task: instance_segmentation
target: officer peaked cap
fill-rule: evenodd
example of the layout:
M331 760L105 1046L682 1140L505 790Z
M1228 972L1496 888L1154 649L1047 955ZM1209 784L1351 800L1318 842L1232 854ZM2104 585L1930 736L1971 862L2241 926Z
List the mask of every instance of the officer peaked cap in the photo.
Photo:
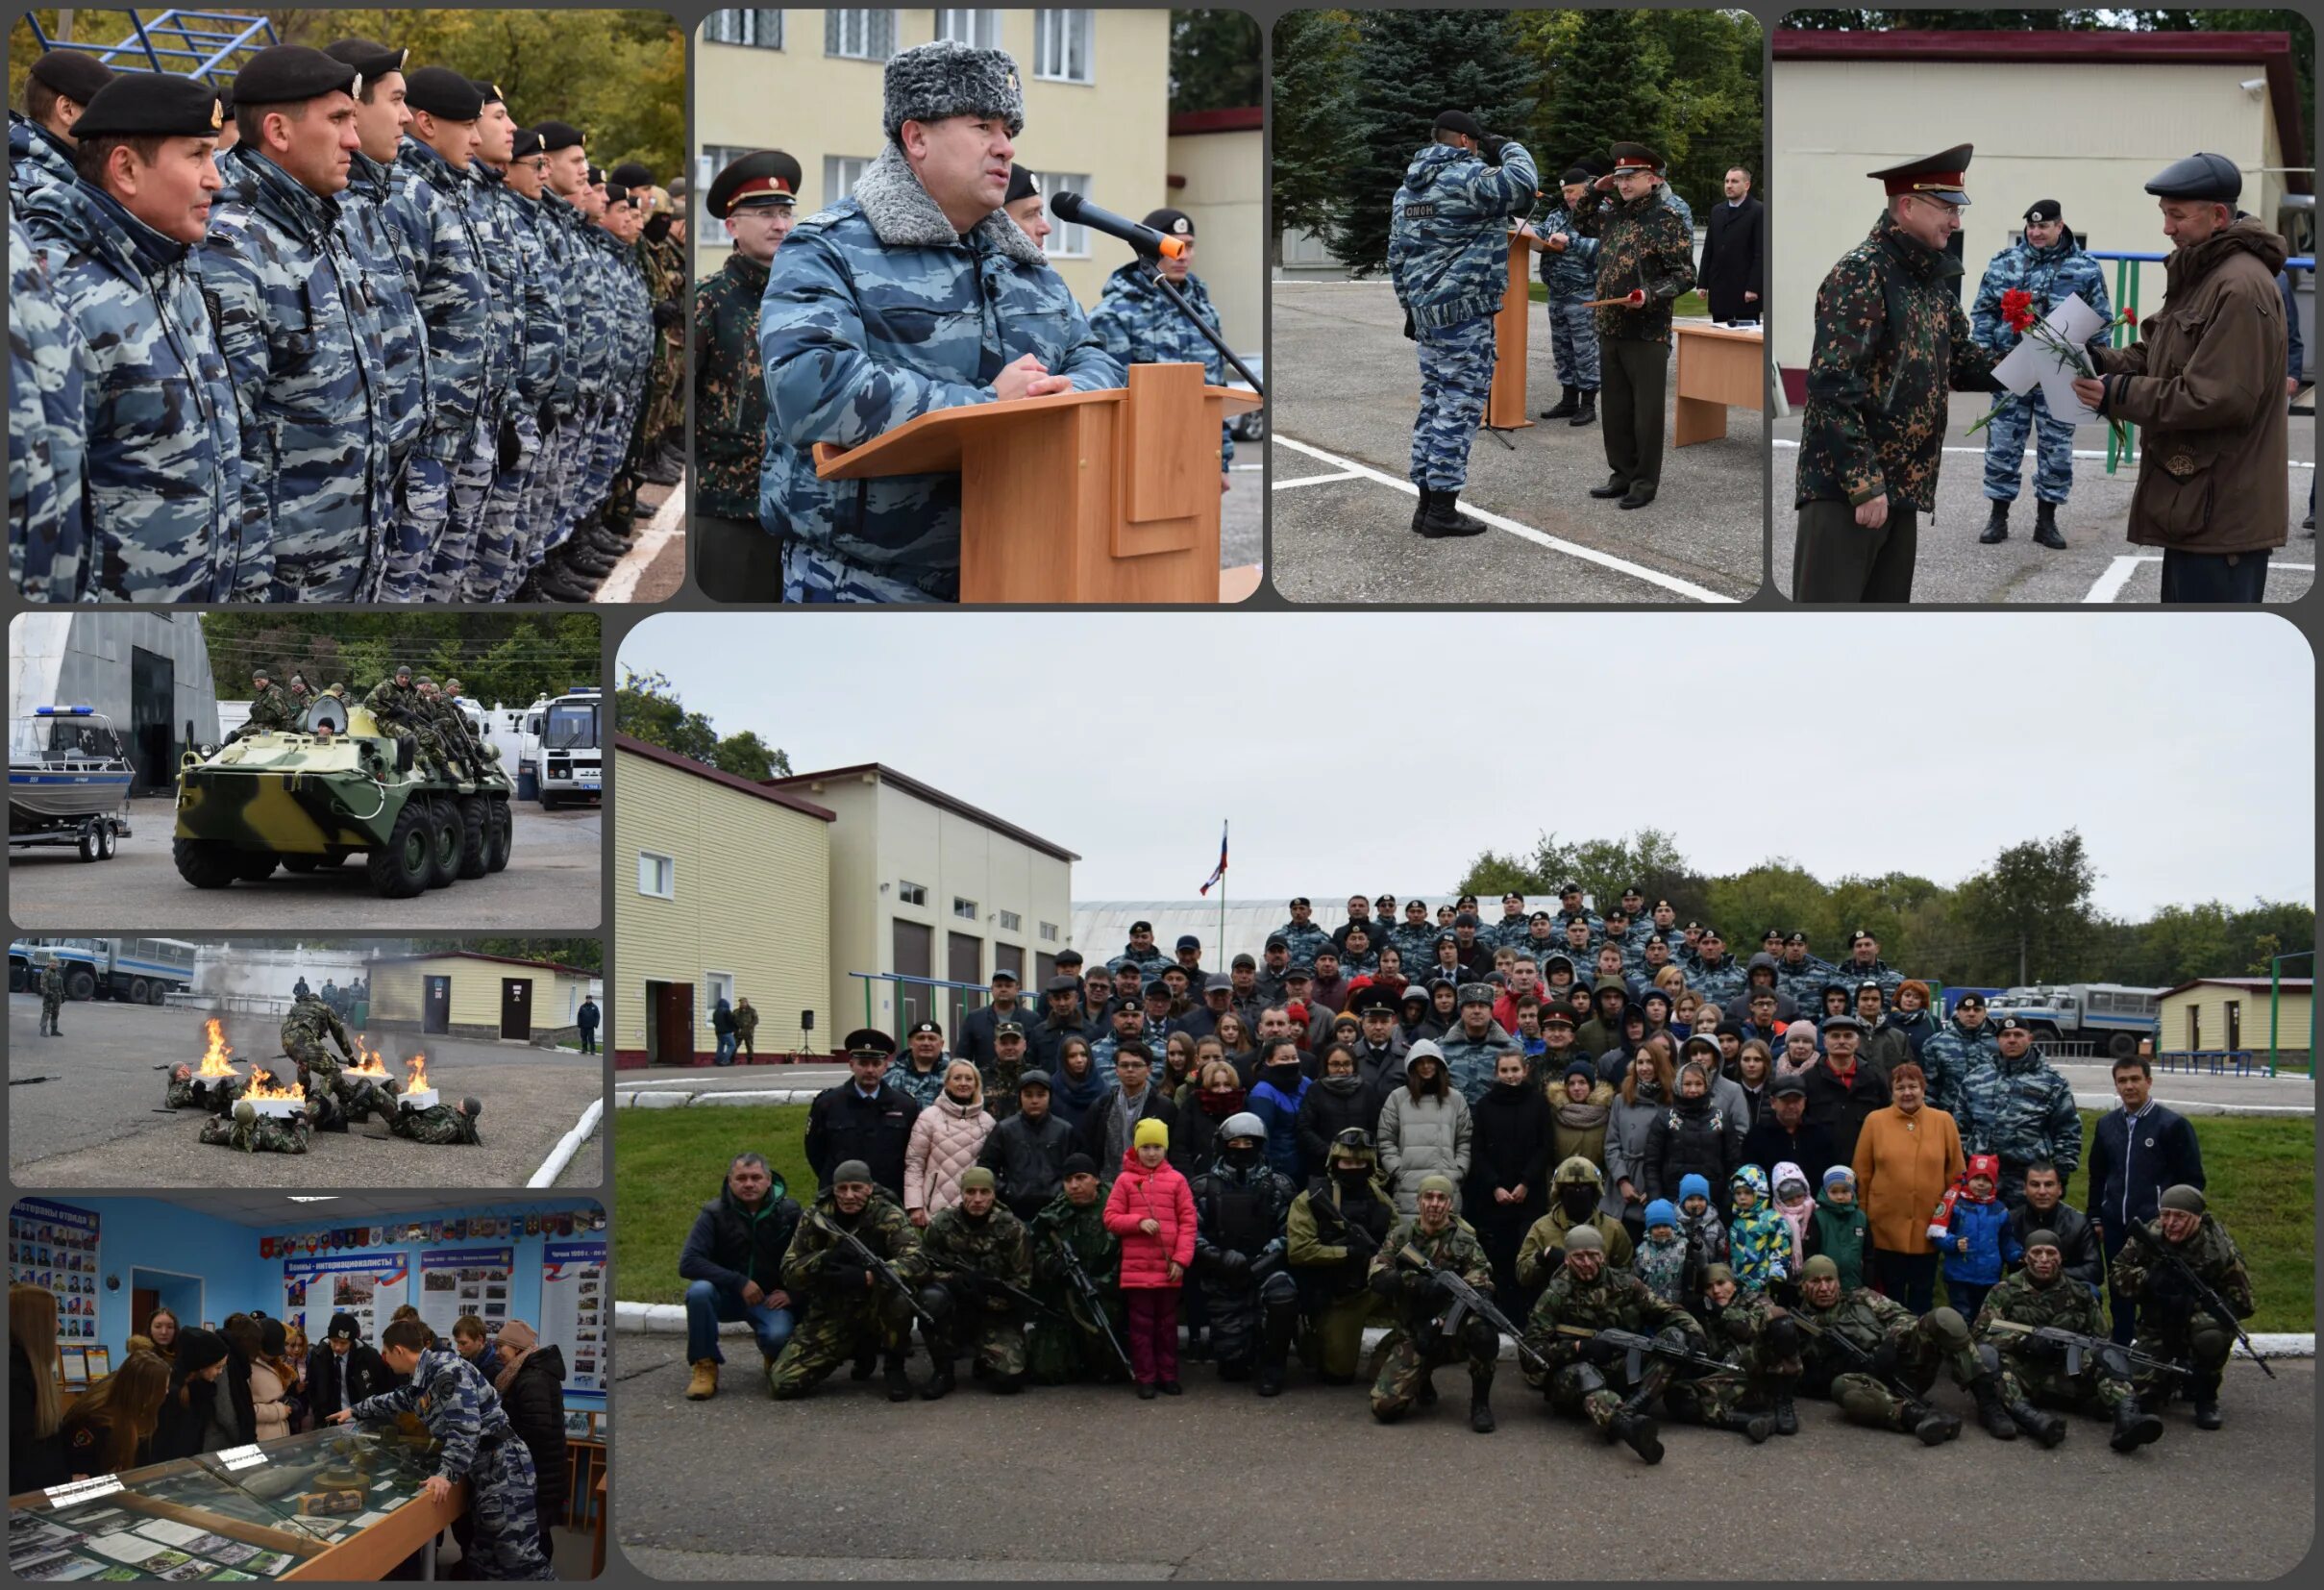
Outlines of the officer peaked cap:
M1965 143L1924 158L1867 173L1869 178L1883 182L1887 195L1916 194L1963 207L1971 202L1963 187L1974 146Z
M402 72L408 51L405 48L388 46L367 38L348 37L324 47L323 53L355 68L363 84L375 83L388 74Z
M29 77L86 109L98 91L117 75L87 52L69 48L49 50L32 63Z
M166 73L129 73L116 75L94 94L72 130L78 142L100 137L215 137L223 126L223 113L216 91L198 80Z
M474 121L481 116L483 99L470 80L449 68L428 65L407 75L407 105L413 110L454 122Z
M239 68L234 83L234 97L238 105L255 106L303 103L334 91L359 92L361 75L356 67L316 48L284 43L260 50Z
M552 119L538 123L534 130L538 133L544 152L556 152L566 148L584 146L585 137L582 131L567 122Z

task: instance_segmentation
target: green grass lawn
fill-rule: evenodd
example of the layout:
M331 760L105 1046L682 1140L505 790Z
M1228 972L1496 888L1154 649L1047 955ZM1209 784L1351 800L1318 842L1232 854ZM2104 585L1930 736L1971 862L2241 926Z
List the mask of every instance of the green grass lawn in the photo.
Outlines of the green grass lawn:
M650 1110L628 1107L615 1112L616 1147L614 1255L623 1300L674 1303L683 1294L675 1265L700 1204L715 1195L730 1155L752 1148L765 1155L804 1204L813 1194L804 1153L804 1105ZM2246 1328L2256 1331L2313 1330L2314 1186L2315 1135L2312 1120L2199 1116L2195 1121L2205 1157L2211 1208L2235 1237L2251 1271L2259 1312ZM2088 1194L2087 1183L2077 1175L2069 1195L2078 1208ZM2084 1111L2086 1133L2097 1115Z
M1691 290L1673 302L1673 313L1679 317L1701 316L1707 313L1707 302L1700 290ZM1546 286L1537 279L1529 283L1529 297L1533 303L1545 303L1547 296Z

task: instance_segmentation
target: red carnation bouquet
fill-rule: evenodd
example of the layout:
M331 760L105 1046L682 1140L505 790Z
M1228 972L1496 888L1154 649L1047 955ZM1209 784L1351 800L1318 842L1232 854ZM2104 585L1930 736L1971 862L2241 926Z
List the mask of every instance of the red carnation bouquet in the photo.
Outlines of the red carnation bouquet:
M2004 290L1999 307L2000 317L2010 329L2052 354L2062 367L2069 368L2079 377L2095 379L2098 374L2084 348L2074 345L2057 332L2036 310L2031 292L2021 289ZM1968 429L1967 435L1975 435L2012 406L2026 406L2029 397L2006 393L2004 398ZM2118 420L2108 421L2118 446L2129 447L2128 427ZM2133 323L2134 311L2126 308L2121 318L2125 324Z

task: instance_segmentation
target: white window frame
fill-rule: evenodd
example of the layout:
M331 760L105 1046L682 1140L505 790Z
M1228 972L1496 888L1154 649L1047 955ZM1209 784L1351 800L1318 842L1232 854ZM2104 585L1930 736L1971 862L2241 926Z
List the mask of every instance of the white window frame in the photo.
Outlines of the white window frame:
M927 885L901 879L898 885L899 904L915 907L923 909L927 908Z
M1044 244L1045 255L1053 260L1085 260L1092 257L1091 230L1084 225L1064 221L1051 209L1051 233ZM1053 202L1053 196L1061 190L1086 194L1091 183L1091 174L1043 171L1041 177L1043 192Z
M953 897L951 915L955 918L975 922L981 921L978 902L962 897Z
M1001 909L999 913L999 927L1002 932L1022 932L1023 921L1020 913Z
M847 198L876 157L853 157L828 154L824 159L823 179L824 183L823 207L828 208Z
M958 8L934 10L934 38L939 39L953 39L976 48L1001 49L1002 12L998 9Z
M705 20L701 42L780 51L784 45L784 17L781 9L756 8L734 8L711 12ZM766 18L771 18L772 38L765 37Z
M637 854L639 868L637 891L641 896L675 901L676 868L674 857L641 850ZM655 863L662 887L651 887L645 872L649 863Z
M1036 9L1034 15L1036 44L1034 76L1042 80L1088 86L1095 83L1095 12L1090 9ZM1081 75L1073 73L1073 57L1076 35L1079 47Z
M1057 942L1059 934L1059 930L1056 924L1042 921L1038 926L1039 936L1043 941Z
M896 52L899 22L896 9L853 8L826 10L825 54L831 58L883 62ZM884 44L878 37L884 26Z
M734 975L729 972L705 970L704 976L706 998L704 1006L705 1026L714 1015L718 1000L723 997L731 1002L734 988Z

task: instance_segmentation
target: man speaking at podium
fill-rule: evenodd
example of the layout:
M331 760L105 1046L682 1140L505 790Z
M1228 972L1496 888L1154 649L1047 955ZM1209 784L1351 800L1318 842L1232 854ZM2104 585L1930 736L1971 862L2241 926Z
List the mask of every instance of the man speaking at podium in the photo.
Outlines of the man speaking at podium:
M1024 109L1018 70L1007 53L940 40L902 51L885 63L882 125L889 142L845 199L797 224L773 261L758 331L769 401L768 444L760 484L760 525L782 541L782 601L797 603L918 603L957 601L960 570L960 481L949 473L858 481L818 481L811 453L815 443L861 444L937 409L1123 386L1125 377L1037 245L1002 211Z

